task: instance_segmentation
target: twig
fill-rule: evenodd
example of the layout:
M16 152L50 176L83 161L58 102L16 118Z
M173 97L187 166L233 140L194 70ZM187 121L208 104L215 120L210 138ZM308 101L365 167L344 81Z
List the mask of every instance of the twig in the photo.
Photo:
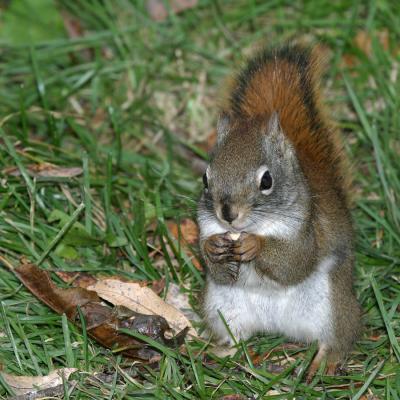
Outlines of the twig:
M11 271L14 271L14 268L10 261L4 257L0 254L0 262L7 268Z

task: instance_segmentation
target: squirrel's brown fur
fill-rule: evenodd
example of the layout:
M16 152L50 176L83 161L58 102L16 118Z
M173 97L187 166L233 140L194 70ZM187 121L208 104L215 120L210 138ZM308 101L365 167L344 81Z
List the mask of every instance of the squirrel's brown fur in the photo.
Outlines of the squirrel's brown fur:
M279 115L280 123L286 135L295 147L301 165L313 192L317 192L321 195L334 189L337 195L348 202L347 195L350 182L349 164L344 154L340 136L324 109L319 84L325 62L321 49L317 47L311 49L301 45L289 44L283 47L263 50L247 64L247 67L234 77L229 83L228 93L222 107L224 112L239 119L261 119L266 120L276 111Z
M200 247L207 266L207 283L202 307L207 325L221 343L231 343L231 337L227 334L226 323L234 337L246 339L256 332L280 332L297 340L306 341L319 340L319 351L309 369L308 380L314 375L323 359L328 359L328 373L334 373L336 365L350 350L360 331L360 309L352 288L354 257L352 223L347 200L349 170L342 147L339 134L323 109L319 85L323 59L318 48L311 49L300 45L288 45L259 52L231 81L218 124L218 140L203 180L205 187L199 203ZM233 239L229 232L240 233L239 238ZM219 312L226 318L222 324Z

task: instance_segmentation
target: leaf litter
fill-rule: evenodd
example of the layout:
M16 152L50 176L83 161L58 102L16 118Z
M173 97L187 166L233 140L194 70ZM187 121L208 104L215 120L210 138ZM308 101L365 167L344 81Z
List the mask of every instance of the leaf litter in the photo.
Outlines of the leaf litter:
M0 374L2 378L13 391L17 395L25 394L58 386L63 383L63 379L67 381L71 374L78 370L75 368L62 368L52 371L49 375L43 376L18 376L6 373L0 371Z
M162 315L171 327L173 332L177 334L188 327L188 334L197 338L197 334L190 321L183 313L173 306L167 303L163 300L150 288L134 282L125 282L115 279L102 279L87 288L97 293L100 297L116 306L121 306L138 313L154 315Z
M22 283L39 299L59 314L65 314L72 323L79 324L78 306L85 320L88 335L105 347L120 352L125 356L151 363L159 361L161 355L147 344L127 334L121 333L119 329L126 328L138 332L170 347L177 347L182 344L188 331L194 336L195 332L189 321L178 311L168 305L149 288L141 288L139 284L135 286L128 286L125 291L133 296L136 302L142 301L146 303L138 311L137 302L133 310L126 306L127 302L125 296L119 304L113 304L121 307L111 307L103 302L95 291L79 287L67 288L63 289L56 286L51 279L49 273L32 264L23 264L13 270ZM104 296L99 289L100 297L114 300L112 290L121 290L121 282L114 280L114 286L106 285L108 295ZM143 293L151 297L157 306L152 305L150 301L143 297ZM88 288L98 285L101 289L100 283L105 281L99 281ZM169 323L173 324L172 336ZM141 293L135 295L134 288ZM176 317L178 322L172 319ZM164 313L168 315L159 315Z
M61 167L53 164L47 163L42 163L38 164L31 164L26 166L26 170L30 176L40 178L71 178L79 176L83 173L83 169L80 167ZM4 175L17 176L21 176L21 173L18 167L13 167L5 168L2 172Z
M202 271L202 267L199 261L191 249L191 247L197 244L199 236L199 231L197 226L195 222L190 219L183 219L179 225L173 221L169 221L167 224L169 230L173 238L178 241L179 245L181 246L184 253L190 258L192 263L197 270Z

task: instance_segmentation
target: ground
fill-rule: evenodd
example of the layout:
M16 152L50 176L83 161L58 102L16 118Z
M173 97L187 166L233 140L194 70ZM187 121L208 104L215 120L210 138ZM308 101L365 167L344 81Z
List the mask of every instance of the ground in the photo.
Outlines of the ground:
M399 305L400 301L400 152L399 3L390 0L372 1L228 1L202 0L193 8L158 22L150 19L144 2L123 0L83 1L14 0L4 3L0 23L0 257L0 362L4 372L16 375L45 376L57 367L75 367L88 373L76 376L77 384L64 392L64 398L122 399L129 398L211 399L233 394L238 398L315 399L400 399ZM255 337L240 345L234 358L220 358L210 353L208 343L191 341L183 352L161 348L163 356L158 366L136 367L135 377L129 377L123 370L133 362L101 347L30 294L6 266L5 260L15 266L24 261L40 262L42 268L54 271L83 271L93 274L112 274L135 280L166 280L165 295L169 283L177 283L196 310L205 275L170 231L187 219L194 219L197 198L202 187L200 170L203 166L216 117L216 105L223 78L239 66L255 46L265 43L273 44L297 38L322 43L329 59L325 82L324 99L345 136L345 147L354 169L353 210L357 240L356 291L363 309L364 333L338 376L330 377L319 374L309 386L304 383L304 372L316 351L316 346L292 345L279 336ZM82 174L72 177L33 175L32 165L47 169L45 162L65 168L82 168ZM63 218L54 219L54 210L63 211L64 221L79 220L88 235L59 236ZM108 372L112 378L92 385L84 377L97 372ZM0 374L0 399L13 393ZM63 286L67 285L53 274L53 280ZM82 202L86 208L73 215Z

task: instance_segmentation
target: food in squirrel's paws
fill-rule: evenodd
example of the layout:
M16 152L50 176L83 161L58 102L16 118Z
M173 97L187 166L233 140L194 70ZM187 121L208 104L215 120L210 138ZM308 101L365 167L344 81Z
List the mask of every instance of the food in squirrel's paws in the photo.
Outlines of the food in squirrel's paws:
M255 55L242 70L229 80L219 113L216 144L203 180L204 188L198 207L198 220L200 228L200 249L207 265L207 280L202 305L204 318L215 339L221 343L233 343L232 337L245 340L257 333L274 333L283 334L297 341L319 342L319 350L309 368L307 380L311 380L323 360L327 360L327 374L334 373L337 363L343 360L351 349L360 332L360 309L353 290L354 241L349 202L349 170L340 135L324 106L326 94L319 86L323 63L321 50L294 44L272 49L264 49ZM252 235L234 233L244 229Z
M234 241L238 240L241 234L242 233L237 233L229 232L229 235L233 241Z

